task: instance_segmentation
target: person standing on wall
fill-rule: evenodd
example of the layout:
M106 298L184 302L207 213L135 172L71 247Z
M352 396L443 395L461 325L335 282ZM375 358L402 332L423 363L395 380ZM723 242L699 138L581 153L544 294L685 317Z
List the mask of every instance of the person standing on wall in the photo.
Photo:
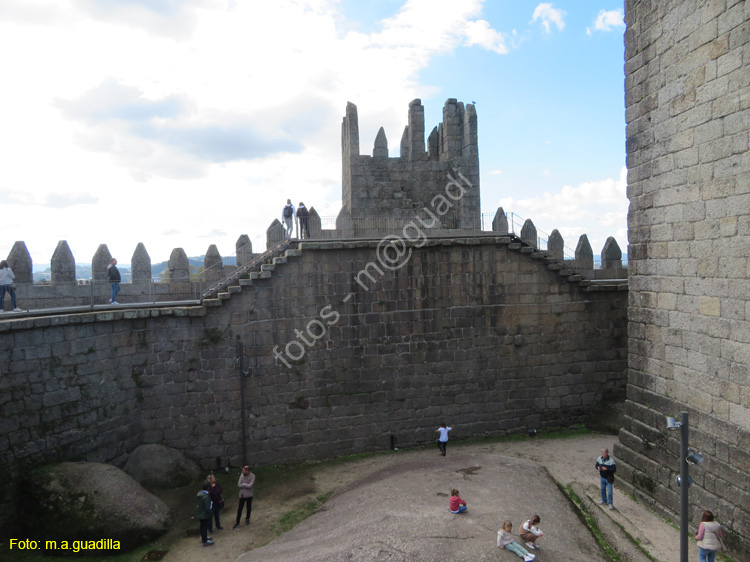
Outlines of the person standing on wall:
M309 211L305 206L303 202L300 202L298 208L296 212L299 220L300 230L300 236L306 239L310 239L309 220Z
M239 494L239 504L235 523L232 530L239 528L243 507L247 502L247 508L245 524L249 526L250 520L251 510L254 493L254 489L255 475L250 472L249 466L243 466L238 482Z
M120 288L121 275L116 265L117 261L115 258L111 258L110 264L107 268L108 278L111 288L111 293L110 304L120 304L116 301L116 297L119 292Z
M282 223L285 224L286 230L285 238L291 239L292 235L294 222L296 219L296 212L294 207L291 202L291 199L288 199L286 204L282 210Z
M609 503L609 509L613 511L613 491L614 475L616 471L616 463L609 455L608 448L601 449L601 455L597 460L595 466L600 476L601 500L602 505Z
M20 313L21 309L17 307L15 284L14 283L15 276L7 261L3 259L0 263L0 313L4 312L4 303L6 292L10 293L12 304L12 311Z

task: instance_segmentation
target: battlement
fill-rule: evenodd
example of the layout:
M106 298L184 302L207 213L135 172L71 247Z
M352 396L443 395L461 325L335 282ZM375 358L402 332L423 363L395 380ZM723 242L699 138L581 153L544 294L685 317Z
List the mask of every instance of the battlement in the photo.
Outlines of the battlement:
M443 192L449 177L463 176L466 180L467 189L450 212L441 217L441 228L477 231L480 227L480 197L477 119L475 107L449 98L443 108L443 121L432 130L425 145L424 108L418 98L409 103L408 121L401 138L399 157L390 157L386 132L381 126L374 142L372 155L361 155L357 106L349 101L342 124L342 220L375 217L389 218L397 221L412 219L417 211L428 206L435 196Z

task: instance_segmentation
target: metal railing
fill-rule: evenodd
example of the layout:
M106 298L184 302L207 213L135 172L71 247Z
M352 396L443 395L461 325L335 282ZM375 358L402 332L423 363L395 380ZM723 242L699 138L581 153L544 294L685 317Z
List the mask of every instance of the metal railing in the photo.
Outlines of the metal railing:
M153 280L135 281L120 283L120 290L116 297L116 305L110 302L112 285L106 280L92 280L58 283L16 283L16 303L22 312L45 310L49 313L56 310L74 309L78 311L117 306L140 305L164 305L178 303L199 303L206 283L201 281L167 282L157 282ZM7 318L12 308L10 295L5 296L3 317Z

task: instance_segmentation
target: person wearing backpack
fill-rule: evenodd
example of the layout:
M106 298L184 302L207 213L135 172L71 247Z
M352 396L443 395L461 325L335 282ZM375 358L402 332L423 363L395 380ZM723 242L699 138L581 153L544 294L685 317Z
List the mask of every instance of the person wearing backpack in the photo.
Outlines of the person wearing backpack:
M292 204L290 199L288 199L287 202L282 211L282 222L286 227L286 238L291 239L292 235L294 222L296 219L296 212L294 207Z
M309 220L309 212L302 201L300 203L296 213L299 220L300 230L300 236L306 239L310 239Z

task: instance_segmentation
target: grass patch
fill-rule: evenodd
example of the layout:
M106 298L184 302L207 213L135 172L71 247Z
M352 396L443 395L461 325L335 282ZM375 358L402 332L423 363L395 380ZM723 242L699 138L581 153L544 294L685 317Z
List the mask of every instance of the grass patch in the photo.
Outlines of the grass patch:
M322 467L333 466L357 461L389 453L392 451L386 451L382 452L361 453L319 461L308 461L302 463L251 467L252 472L256 475L258 482L263 482L264 486L270 488L298 478L305 477L313 471Z
M563 428L550 428L539 430L535 437L531 437L525 432L506 435L486 437L474 437L458 441L454 440L449 441L452 446L469 445L473 445L485 443L494 443L513 442L554 439L561 439L584 436L592 433L590 430L584 427ZM434 447L434 442L429 444Z
M331 496L333 492L329 492L318 497L304 504L301 508L290 511L281 516L278 522L271 526L277 536L282 534L290 530L295 526L306 519L320 508Z
M570 499L578 509L579 513L587 526L591 531L600 546L613 561L618 562L622 562L621 558L607 543L601 531L591 515L586 509L578 495L573 491L570 485L564 487L558 483L558 485L561 489Z

